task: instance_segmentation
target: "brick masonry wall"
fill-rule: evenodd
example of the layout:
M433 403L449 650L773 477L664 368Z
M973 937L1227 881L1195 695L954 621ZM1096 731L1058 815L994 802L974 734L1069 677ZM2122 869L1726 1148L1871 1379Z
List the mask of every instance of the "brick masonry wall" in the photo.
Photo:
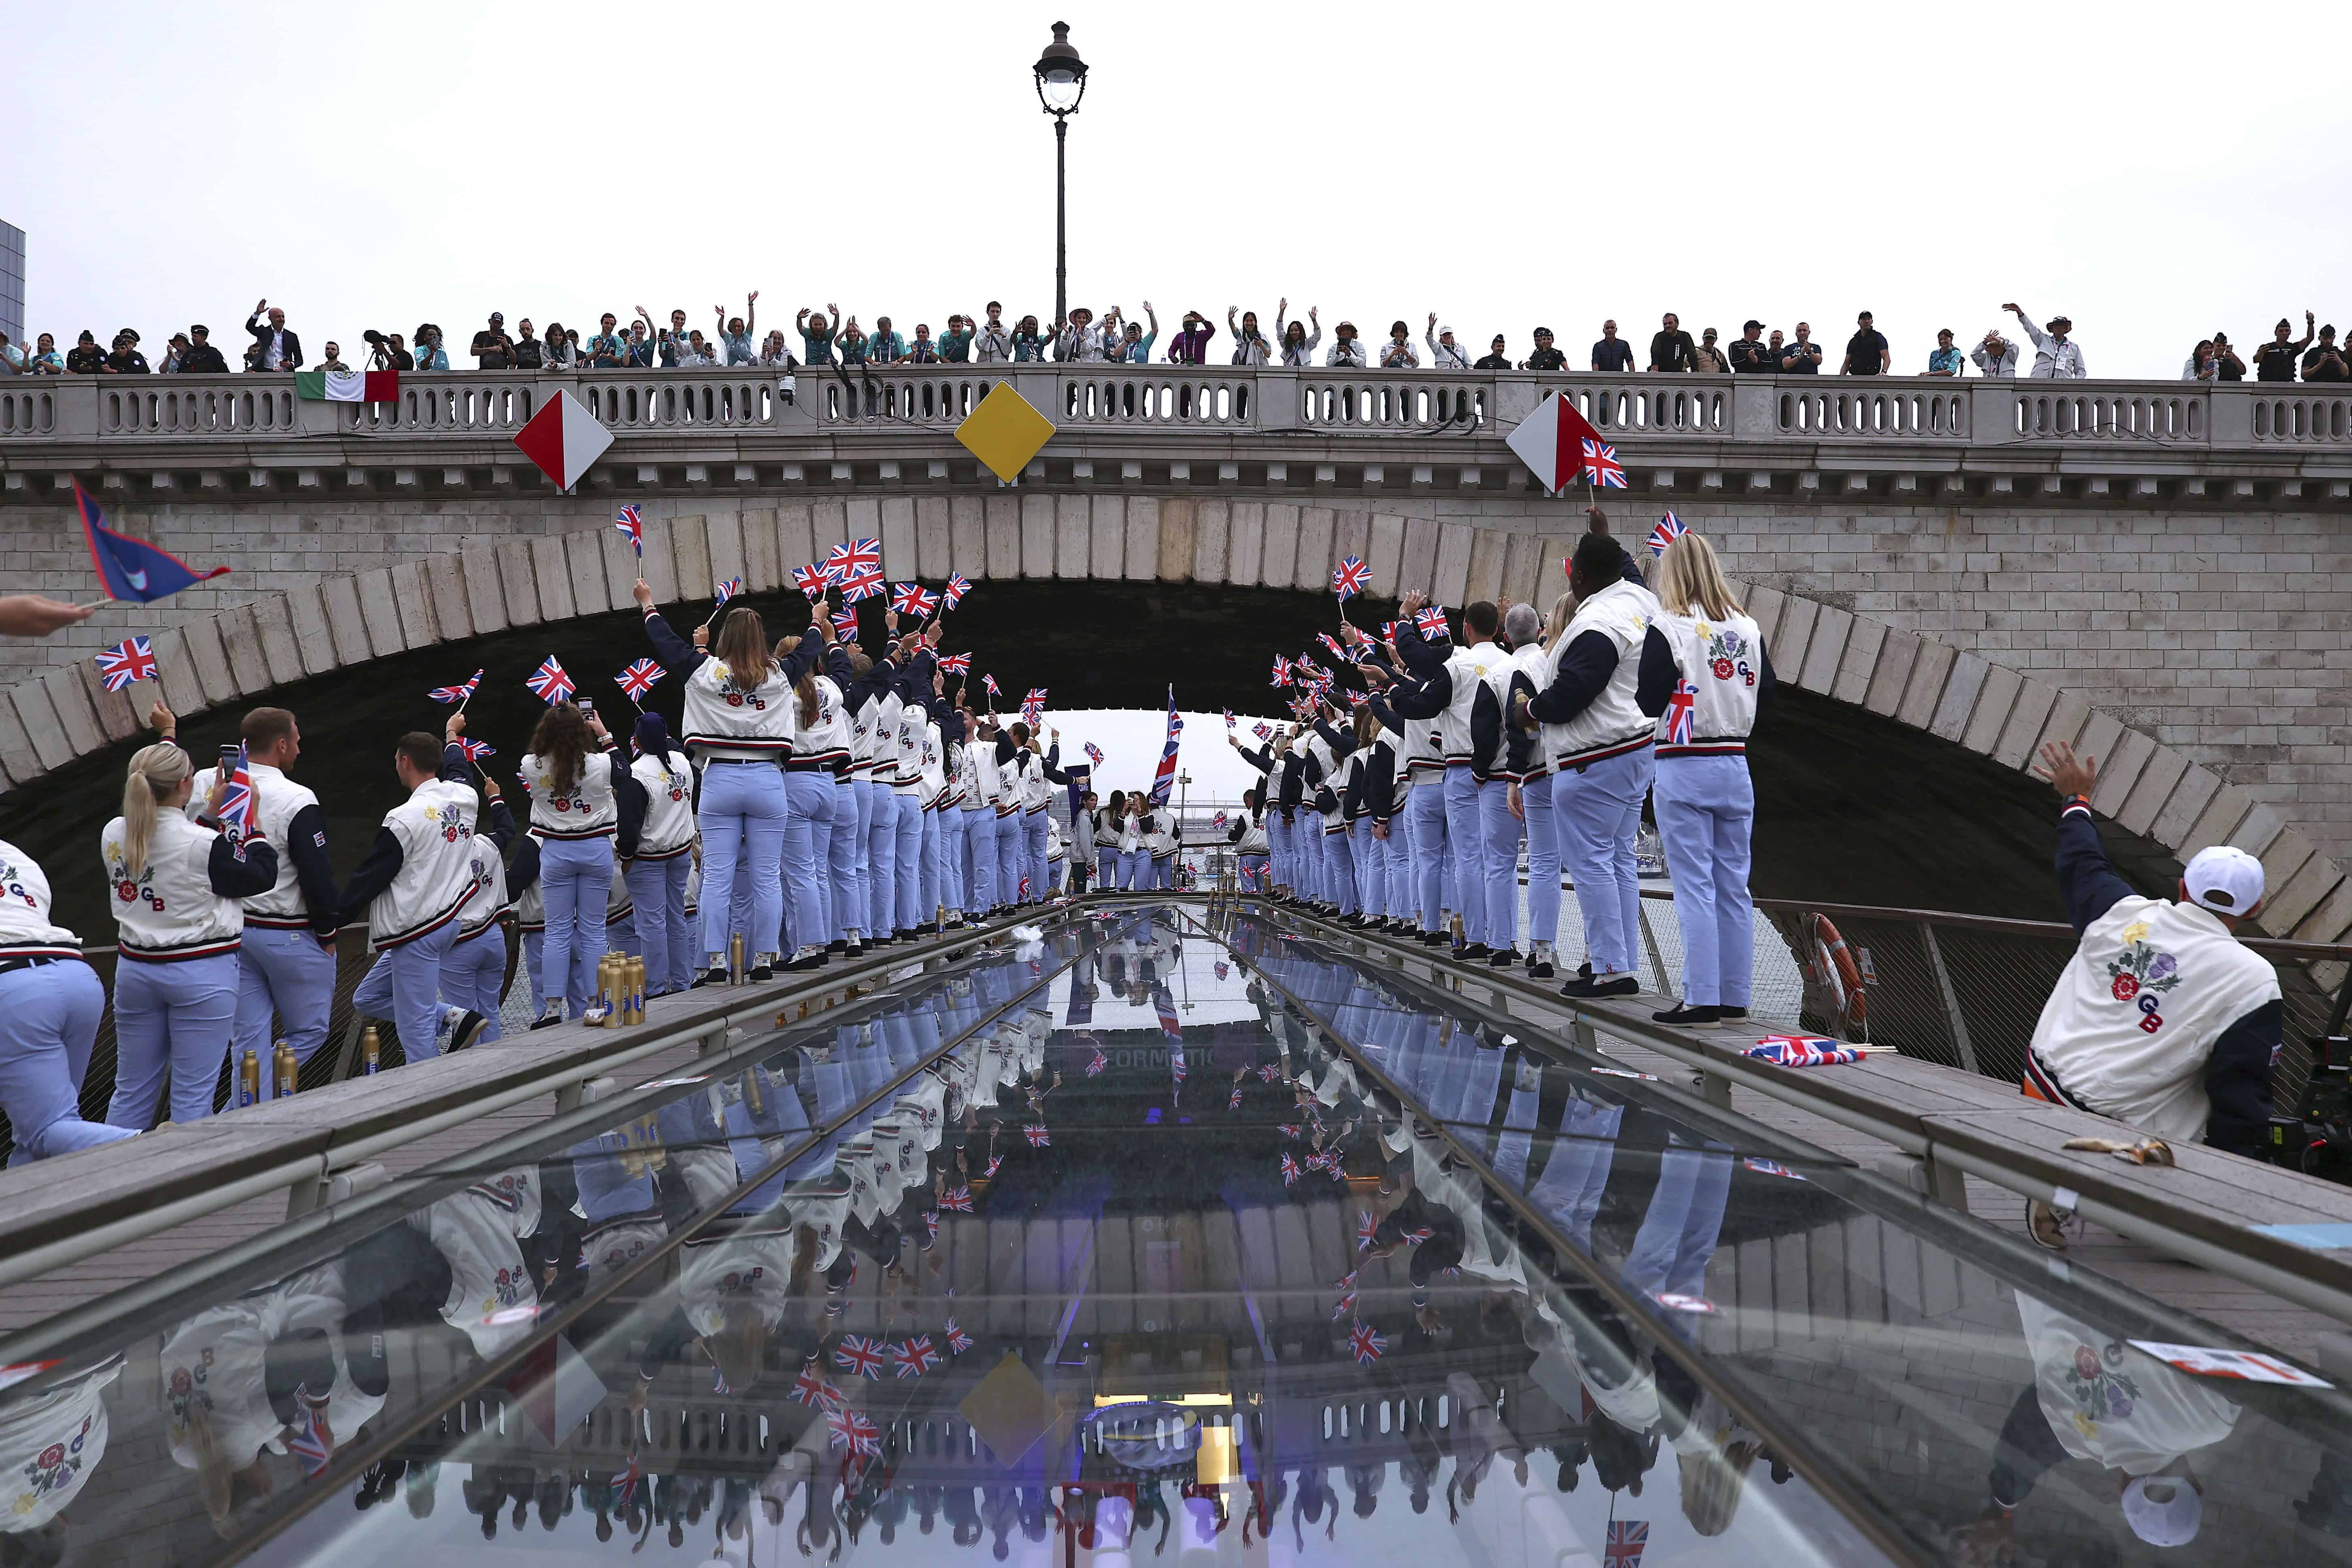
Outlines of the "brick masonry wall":
M2101 811L2182 854L2226 839L2262 856L2272 875L2272 929L2327 941L2352 928L2352 892L2336 861L2352 849L2352 718L2347 710L2352 598L2333 577L2351 559L2340 519L2310 511L1902 507L1864 500L1693 499L1612 499L1619 535L1635 542L1666 505L1709 536L1748 583L1782 676L2023 767L2043 739L2068 738L2106 763ZM634 572L604 498L435 497L393 501L320 499L118 505L110 520L197 564L232 563L237 574L152 607L112 607L54 640L0 646L20 700L0 719L0 766L16 783L121 732L129 713L90 683L89 654L135 631L174 633L166 690L188 709L255 695L273 683L428 641L624 605ZM881 536L890 575L1193 580L1321 590L1336 558L1365 554L1377 584L1427 584L1449 605L1500 593L1550 599L1582 509L1526 494L1334 496L1297 500L1146 496L1109 490L783 497L719 495L646 499L649 577L664 598L738 569L761 588L842 537ZM10 509L0 563L16 585L87 595L90 568L65 508Z

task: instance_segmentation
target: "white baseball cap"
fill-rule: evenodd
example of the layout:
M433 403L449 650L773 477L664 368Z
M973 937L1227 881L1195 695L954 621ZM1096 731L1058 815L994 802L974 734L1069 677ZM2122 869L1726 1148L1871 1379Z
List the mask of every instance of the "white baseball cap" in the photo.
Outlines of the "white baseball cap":
M2263 868L2256 858L2234 847L2221 845L2200 850L2185 867L2182 880L2193 902L2215 912L2234 917L2248 914L2263 901L2265 885Z
M2122 1510L2133 1532L2146 1543L2163 1548L2185 1544L2195 1539L2201 1523L2202 1501L2199 1491L2184 1476L2156 1475L2131 1479L2122 1492Z

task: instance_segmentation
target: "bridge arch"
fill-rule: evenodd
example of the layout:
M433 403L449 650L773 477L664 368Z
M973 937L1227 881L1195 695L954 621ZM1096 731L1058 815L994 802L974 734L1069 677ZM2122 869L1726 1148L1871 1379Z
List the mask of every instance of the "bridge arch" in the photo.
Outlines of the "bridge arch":
M879 536L890 577L1222 585L1322 593L1339 559L1364 555L1378 585L1424 584L1449 606L1483 597L1549 600L1576 523L1550 530L1522 516L1441 518L1363 504L1027 491L771 500L753 495L649 502L643 572L662 603L707 596L709 583L740 574L753 593L782 588L790 569L845 537ZM2263 858L2272 890L2262 924L2273 934L2331 942L2352 927L2352 889L2336 860L2279 808L2081 692L1930 635L1769 583L1770 561L1744 587L1782 678L1801 689L1945 740L2014 772L2028 769L2042 742L2063 739L2102 760L2097 813L2178 858L2212 843L2231 842ZM437 535L436 550L395 564L320 577L180 616L154 636L166 700L184 715L257 700L276 688L436 645L629 608L638 563L592 499L570 509L571 521L533 535ZM23 676L0 709L0 766L12 791L137 731L128 700L99 689L88 659ZM1736 536L1726 552L1735 573L1744 564Z

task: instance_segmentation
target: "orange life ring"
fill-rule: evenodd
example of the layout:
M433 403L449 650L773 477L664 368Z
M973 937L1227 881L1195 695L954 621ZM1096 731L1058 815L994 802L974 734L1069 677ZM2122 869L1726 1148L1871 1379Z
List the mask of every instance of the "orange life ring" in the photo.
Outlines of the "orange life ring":
M1859 1025L1864 1021L1866 1008L1862 974L1845 942L1829 919L1817 912L1811 917L1823 977L1840 993L1841 1010L1853 1024Z

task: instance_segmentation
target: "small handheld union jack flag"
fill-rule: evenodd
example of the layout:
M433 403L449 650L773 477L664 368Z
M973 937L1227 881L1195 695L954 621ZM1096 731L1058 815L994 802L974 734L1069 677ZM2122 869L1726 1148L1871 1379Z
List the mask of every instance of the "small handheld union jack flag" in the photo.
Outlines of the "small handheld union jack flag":
M1670 510L1662 518L1648 536L1647 543L1654 556L1661 556L1675 539L1689 531L1688 526L1681 521Z
M927 1335L919 1335L900 1342L893 1348L893 1358L896 1364L896 1376L902 1379L919 1376L938 1366L941 1359L931 1338Z
M1613 445L1595 441L1588 437L1582 440L1582 473L1592 482L1603 488L1626 488L1627 482L1624 468L1616 457Z
M1033 710L1042 712L1047 699L1047 689L1040 688L1033 688L1028 690L1023 700L1023 708L1025 712Z
M1357 1290L1343 1281L1336 1299L1332 1317L1335 1321L1340 1318L1350 1316L1356 1311L1359 1299Z
M627 667L614 679L633 703L641 701L665 673L661 666L647 657L638 660Z
M1292 669L1288 660L1279 655L1274 658L1272 685L1276 688L1290 686L1293 680Z
M971 1348L973 1342L960 1327L954 1318L950 1317L946 1321L943 1331L950 1352L960 1354Z
M792 576L794 584L809 601L815 601L823 596L830 582L823 569L814 564L806 564L793 569Z
M879 570L845 578L841 584L844 604L854 604L869 597L881 596L887 593L887 584Z
M550 656L533 674L526 679L526 685L532 692L551 706L571 699L575 689L572 679L554 657Z
M306 1477L315 1477L322 1473L332 1460L333 1447L320 1408L310 1404L306 1385L297 1389L298 1414L295 1422L289 1426L287 1451L300 1464Z
M983 689L991 697L1002 696L1002 690L992 676L988 674L983 674L982 679Z
M958 655L942 657L938 660L939 668L943 674L953 676L961 676L967 674L970 668L971 656L969 652Z
M1216 813L1213 819L1213 827L1223 830L1227 827L1229 820L1227 814L1221 810ZM1222 978L1225 966L1221 963L1216 966L1219 972L1219 977Z
M1415 627L1425 639L1447 637L1449 633L1446 613L1443 605L1432 605L1417 612L1414 618Z
M1368 1364L1381 1358L1388 1345L1385 1338L1371 1325L1360 1322L1353 1327L1349 1335L1349 1350L1360 1364Z
M1639 1568L1645 1550L1649 1525L1645 1521L1612 1521L1607 1523L1604 1548L1604 1568Z
M462 752L468 761L478 762L483 758L496 754L493 747L487 742L461 738L457 742Z
M971 585L968 578L960 574L950 575L944 589L944 606L951 611L971 590Z
M630 542L639 562L643 560L643 531L640 508L634 503L621 507L614 524Z
M830 552L824 565L827 574L839 582L870 573L878 576L882 569L880 540L868 537L836 545Z
M854 1335L844 1335L835 1352L835 1364L852 1374L878 1379L886 1358L886 1348L883 1342Z
M1864 1051L1830 1038L1770 1034L1743 1051L1744 1056L1783 1067L1801 1068L1850 1063L1863 1058Z
M1362 558L1351 556L1345 559L1334 572L1333 590L1338 597L1343 601L1362 592L1369 583L1369 569Z
M1106 1053L1098 1047L1093 1051L1092 1058L1085 1068L1085 1076L1091 1077L1098 1076L1108 1068L1108 1058Z
M219 813L220 821L241 858L244 844L255 837L257 831L257 795L254 787L246 750L240 746L234 768L224 781Z
M1099 748L1091 742L1085 742L1082 747L1083 751L1094 766L1099 767L1104 765L1104 753Z
M1685 745L1691 742L1693 731L1693 720L1697 689L1690 681L1678 679L1667 704L1665 742L1671 745Z
M1223 717L1226 727L1230 730L1237 727L1238 721L1230 707L1223 709Z
M1380 1221L1377 1215L1368 1213L1360 1216L1357 1232L1358 1237L1358 1251L1369 1250L1375 1242Z
M743 592L743 580L739 574L716 582L715 586L715 595L717 605L722 606Z
M875 1455L880 1452L880 1433L875 1423L861 1412L845 1410L828 1412L828 1447L845 1447L855 1455Z
M629 1453L626 1468L614 1478L616 1491L615 1513L625 1514L635 1507L646 1474L634 1447Z
M465 702L477 689L484 677L485 669L478 668L467 680L454 686L436 688L427 693L430 700L446 704Z
M804 1364L790 1394L793 1401L830 1410L839 1408L843 1403L842 1396L823 1375L815 1360L813 1356Z
M905 582L895 584L890 607L898 615L916 616L927 613L922 608L923 600L928 596L917 582Z
M1243 1094L1242 1089L1237 1083L1231 1091L1228 1107L1229 1110L1237 1110L1241 1108Z
M1294 1123L1278 1124L1278 1130L1287 1138L1296 1141L1301 1136L1303 1124Z
M149 637L138 636L100 652L95 658L105 690L118 693L133 681L157 679L157 667Z
M974 1212L972 1194L969 1186L961 1186L945 1191L940 1199L939 1205L941 1210L969 1214Z
M1347 647L1338 640L1328 634L1318 632L1318 638L1335 658L1344 660L1349 657Z
M1041 1124L1024 1125L1023 1130L1028 1142L1033 1147L1049 1147L1051 1142L1049 1129L1045 1126Z
M1260 722L1253 727L1252 734L1262 742L1270 742L1273 732L1271 727L1264 722Z
M858 636L857 616L854 609L845 605L832 615L831 619L837 637L844 641L855 641Z
M1286 1152L1280 1158L1280 1170L1286 1186L1294 1185L1298 1179L1301 1173L1297 1162L1291 1153Z

